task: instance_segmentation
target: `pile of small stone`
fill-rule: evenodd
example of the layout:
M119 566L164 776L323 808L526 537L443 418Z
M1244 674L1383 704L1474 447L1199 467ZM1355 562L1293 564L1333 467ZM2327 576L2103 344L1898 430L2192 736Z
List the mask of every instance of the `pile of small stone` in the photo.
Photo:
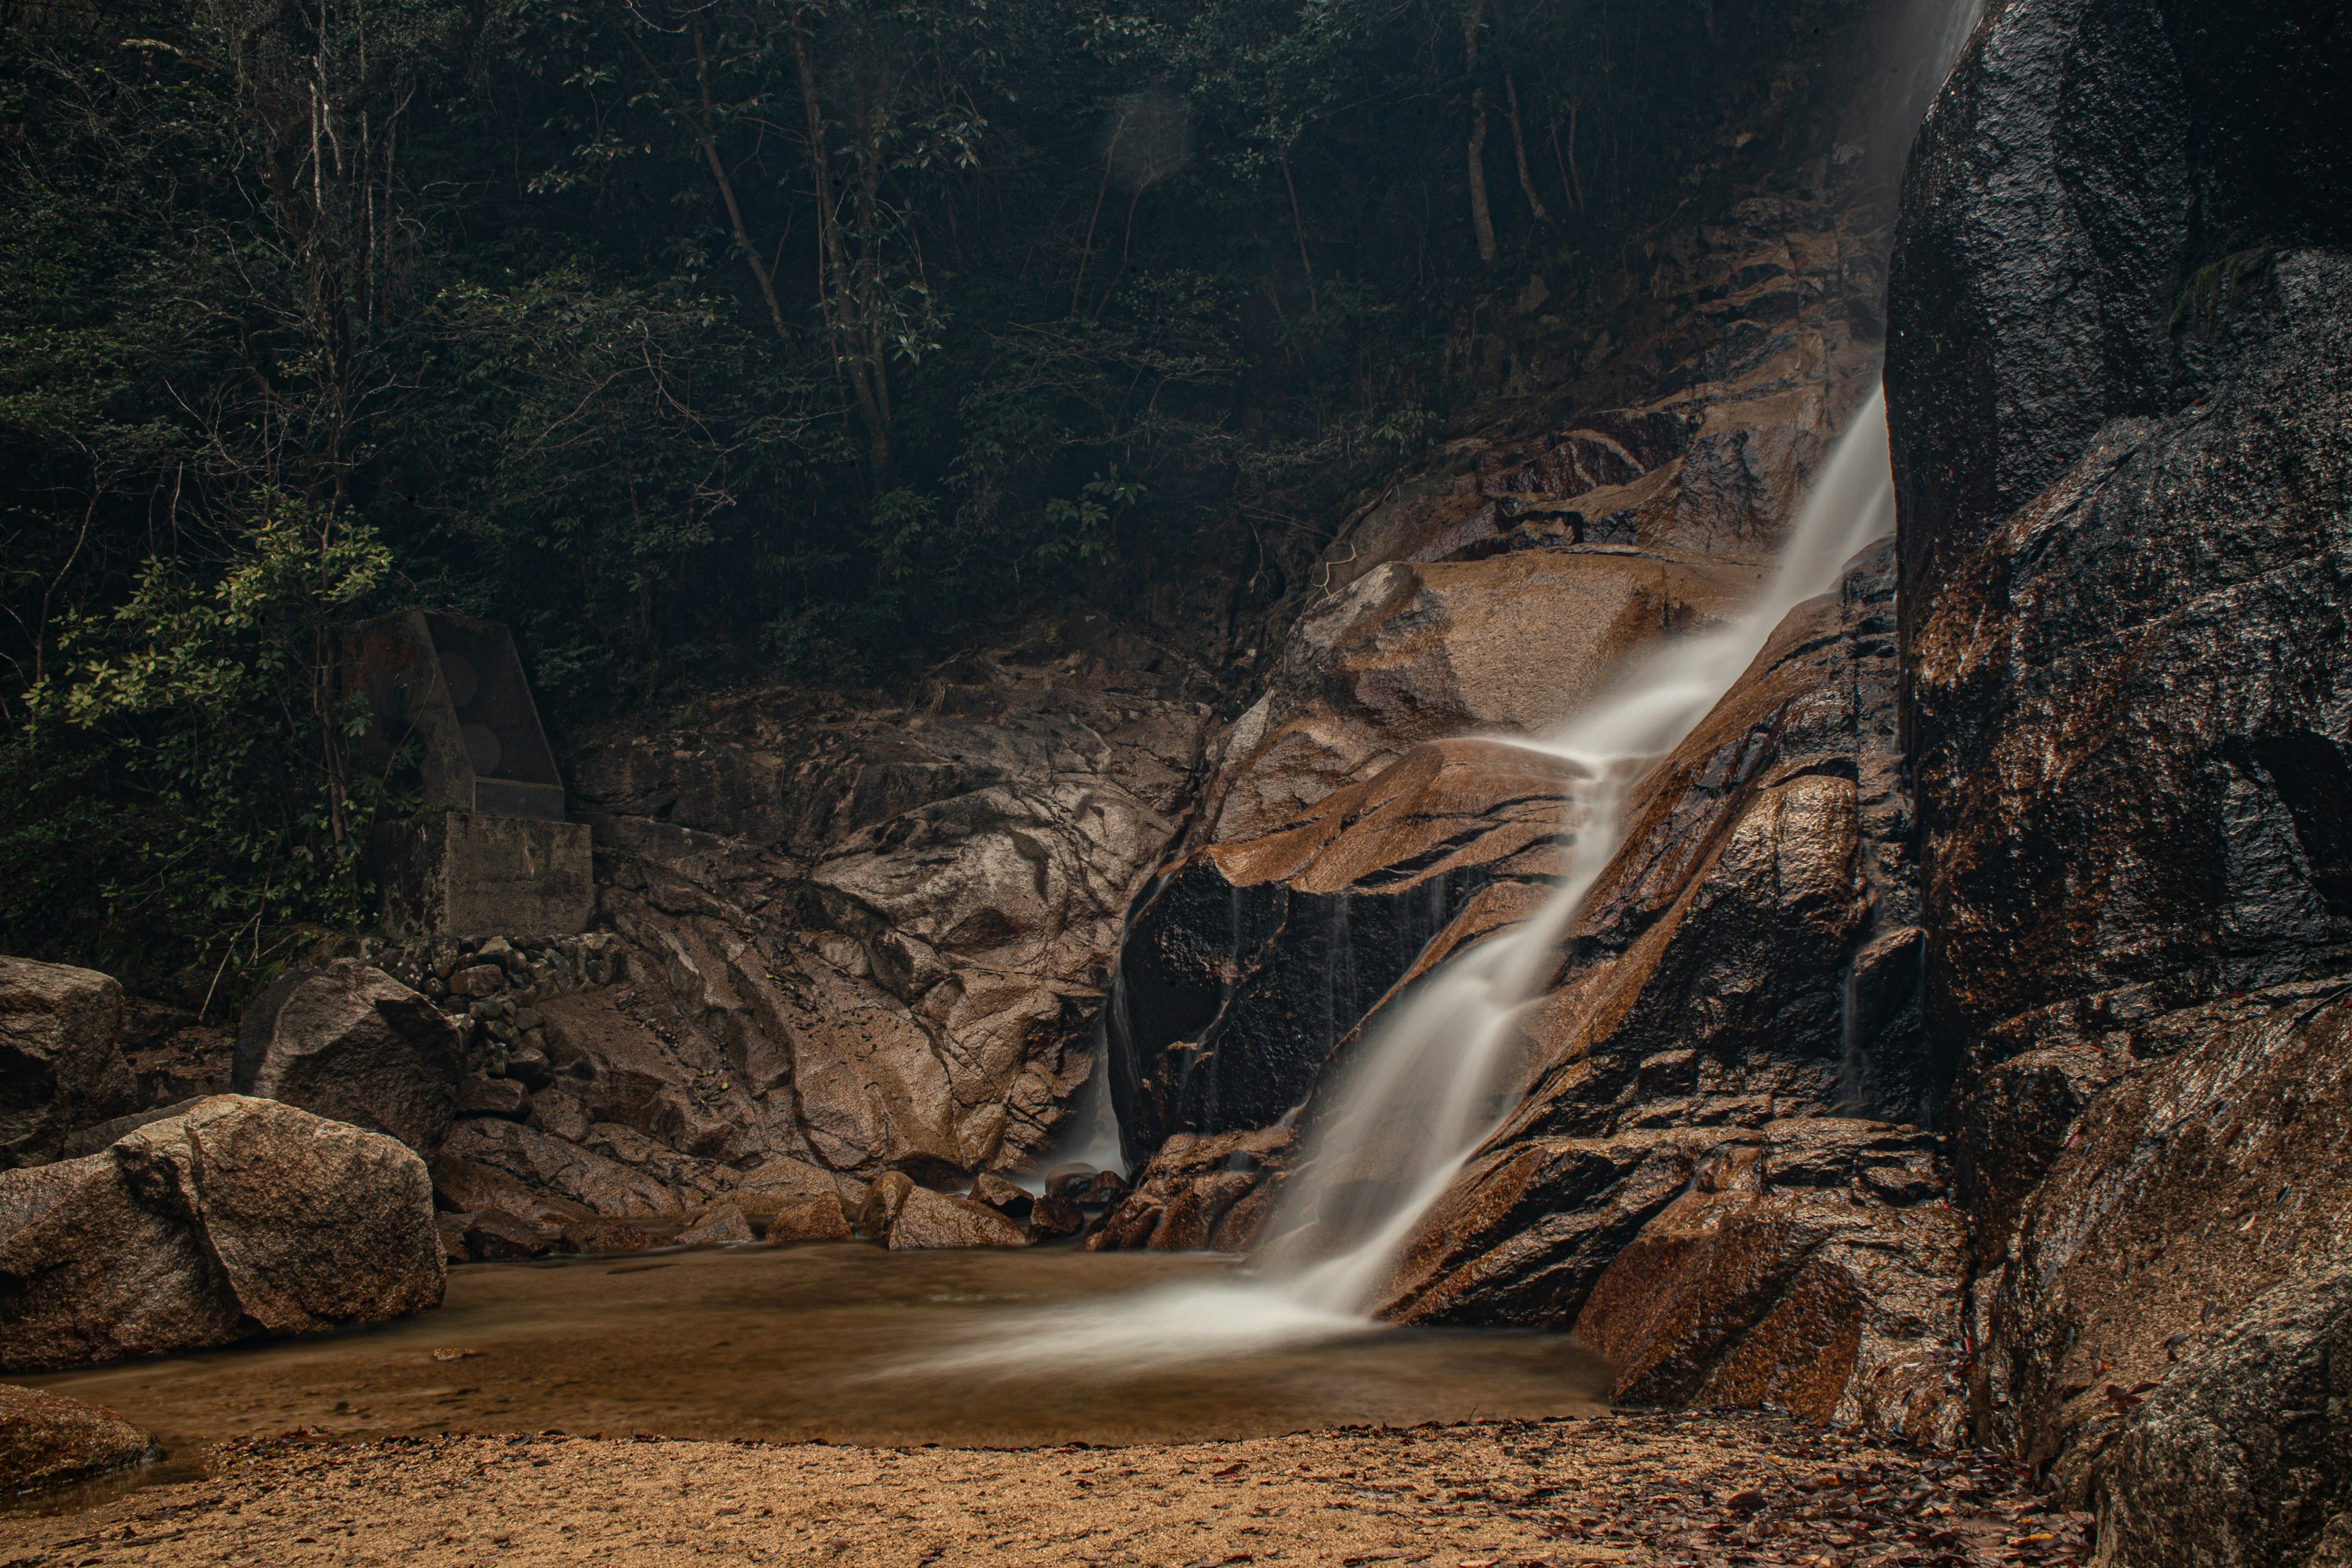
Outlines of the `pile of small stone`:
M599 931L573 936L423 937L388 948L374 960L384 972L429 998L457 1026L467 1043L469 1069L495 1079L512 1079L533 1089L552 1079L538 1001L588 986L609 984L625 974L626 956L618 936Z

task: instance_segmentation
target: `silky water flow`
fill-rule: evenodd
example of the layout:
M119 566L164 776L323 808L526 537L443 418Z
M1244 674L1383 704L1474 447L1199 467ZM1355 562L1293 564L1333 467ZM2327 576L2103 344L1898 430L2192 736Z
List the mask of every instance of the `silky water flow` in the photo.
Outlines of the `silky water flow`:
M1884 397L1874 392L1835 445L1790 528L1768 589L1742 616L1706 635L1670 641L1643 658L1601 700L1547 738L1508 740L1562 760L1579 783L1566 806L1571 872L1535 917L1490 937L1437 966L1381 1022L1307 1110L1308 1156L1282 1195L1253 1268L1241 1277L1108 1297L1000 1319L971 1337L906 1362L901 1369L1030 1375L1040 1363L1101 1372L1160 1367L1381 1331L1370 1310L1391 1259L1463 1165L1508 1114L1507 1089L1522 1013L1539 997L1559 960L1559 944L1622 841L1622 805L1632 785L1672 751L1740 677L1791 607L1836 587L1850 559L1895 527Z

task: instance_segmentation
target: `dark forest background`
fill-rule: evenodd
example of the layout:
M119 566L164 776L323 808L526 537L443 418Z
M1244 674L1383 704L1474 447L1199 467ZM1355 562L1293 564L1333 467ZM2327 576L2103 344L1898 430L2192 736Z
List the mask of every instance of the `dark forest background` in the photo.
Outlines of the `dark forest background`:
M1859 0L147 0L0 9L0 944L199 993L257 972L291 932L365 921L358 849L390 786L354 763L335 628L374 611L427 603L509 622L559 730L752 679L884 686L1022 615L1073 598L1119 611L1171 579L1228 579L1278 596L1286 541L1325 535L1361 486L1413 457L1496 384L1453 350L1465 315L1542 267L1561 311L1638 263L1635 236L1822 147L1832 130L1821 66L1858 22Z

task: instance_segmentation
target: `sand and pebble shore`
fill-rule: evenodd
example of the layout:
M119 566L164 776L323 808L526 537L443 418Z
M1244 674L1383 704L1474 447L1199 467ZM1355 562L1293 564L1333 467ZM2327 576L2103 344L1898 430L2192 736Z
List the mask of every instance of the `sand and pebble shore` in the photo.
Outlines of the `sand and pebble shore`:
M1990 1456L1928 1453L1766 1415L1730 1413L1373 1427L1243 1440L1115 1447L890 1448L532 1435L333 1441L301 1434L225 1445L203 1481L140 1490L80 1512L0 1518L0 1564L485 1564L767 1563L864 1568L1045 1564L1108 1568L1253 1563L1358 1565L1781 1564L1827 1568L1971 1568L2084 1562L2085 1517L2049 1511L2021 1467Z

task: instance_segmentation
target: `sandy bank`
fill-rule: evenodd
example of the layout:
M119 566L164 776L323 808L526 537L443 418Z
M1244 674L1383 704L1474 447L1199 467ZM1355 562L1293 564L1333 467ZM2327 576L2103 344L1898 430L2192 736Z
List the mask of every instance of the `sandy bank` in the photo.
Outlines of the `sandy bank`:
M0 1551L8 1563L474 1564L778 1563L893 1568L936 1564L1304 1564L1734 1563L1971 1567L2082 1561L2080 1520L2034 1517L2041 1502L2000 1460L1918 1453L1762 1415L1660 1416L1345 1431L1243 1441L1117 1448L898 1449L584 1438L456 1436L338 1445L292 1437L226 1447L205 1483L145 1490L80 1514L0 1519Z

